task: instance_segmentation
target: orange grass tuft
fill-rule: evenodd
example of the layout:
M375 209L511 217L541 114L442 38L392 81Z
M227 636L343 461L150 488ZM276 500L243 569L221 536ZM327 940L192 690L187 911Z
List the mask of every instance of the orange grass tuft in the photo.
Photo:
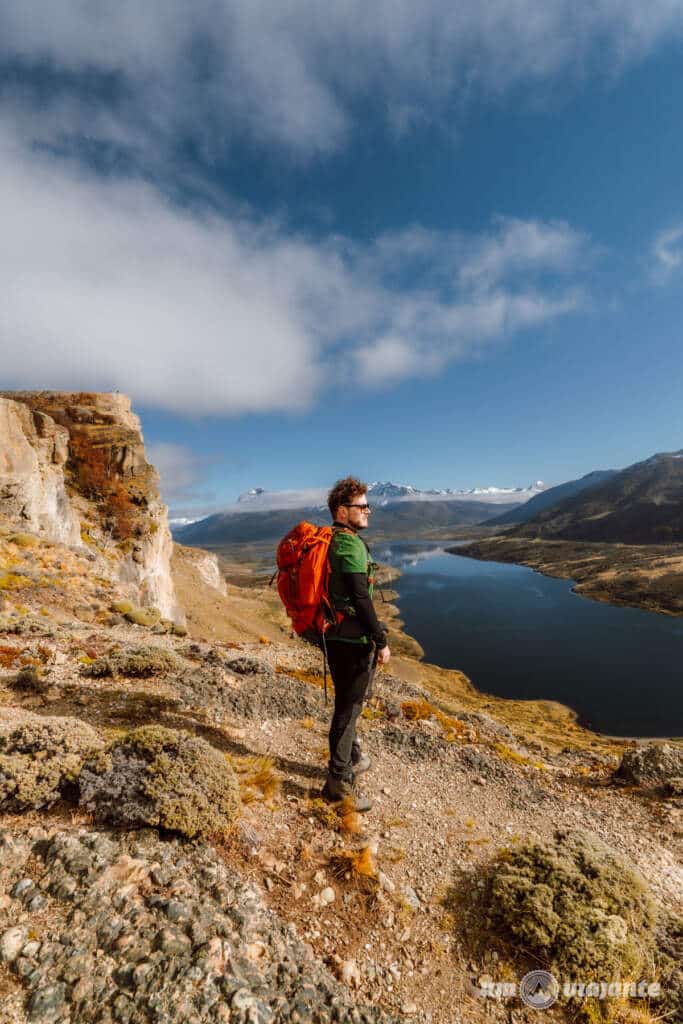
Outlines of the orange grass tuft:
M257 800L272 801L279 795L281 787L281 776L276 772L272 759L264 756L242 756L225 754L226 758L237 774L240 787L242 802L247 803Z
M435 706L424 700L402 701L401 708L405 717L410 721L426 720L432 718L439 722L444 731L444 739L448 742L453 742L467 738L472 738L472 730L470 726L458 719L448 715Z
M5 668L11 668L14 663L21 655L21 650L8 645L0 645L0 667Z
M358 882L377 884L378 873L373 851L369 844L359 850L351 850L341 849L333 851L330 855L328 862L332 874L339 879L345 878L347 874Z
M338 814L340 821L340 831L350 834L358 834L362 832L362 827L360 815L355 809L355 803L352 795L347 795L340 803L338 810Z

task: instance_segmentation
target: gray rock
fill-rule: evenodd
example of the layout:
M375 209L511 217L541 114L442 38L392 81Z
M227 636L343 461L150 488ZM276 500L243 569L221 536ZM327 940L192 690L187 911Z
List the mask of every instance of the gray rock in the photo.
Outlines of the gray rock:
M30 998L28 1005L29 1021L47 1022L54 1021L60 1016L65 1000L65 985L61 983L55 983L37 989Z
M20 870L26 862L30 854L30 845L22 839L14 838L9 832L2 830L0 833L0 868L7 867L16 870Z
M165 913L171 922L177 922L186 921L191 918L192 914L190 907L186 903L176 900L169 900L165 908Z
M13 962L19 955L27 939L27 929L21 926L15 926L6 930L0 937L0 960L6 962Z
M23 878L16 883L13 887L10 894L15 899L19 899L26 898L35 889L35 885L32 879L28 878Z
M678 777L683 776L683 749L665 743L659 744L654 743L636 747L624 753L620 766L615 774L615 778L628 784L650 788L659 787Z
M157 934L155 942L156 948L160 950L169 956L176 956L183 955L191 950L191 943L189 938L182 933L174 929L163 929Z
M261 674L269 671L269 666L261 660L248 656L241 656L227 661L227 667L233 672L237 674L244 675Z
M416 911L420 910L422 905L420 900L412 887L408 885L404 885L401 889L401 893L412 909Z

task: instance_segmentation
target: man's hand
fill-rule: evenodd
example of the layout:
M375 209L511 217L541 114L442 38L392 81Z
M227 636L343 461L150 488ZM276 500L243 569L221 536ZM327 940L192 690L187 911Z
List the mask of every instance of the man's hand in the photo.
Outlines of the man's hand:
M377 665L383 665L387 664L391 656L390 646L386 645L378 651L377 656Z

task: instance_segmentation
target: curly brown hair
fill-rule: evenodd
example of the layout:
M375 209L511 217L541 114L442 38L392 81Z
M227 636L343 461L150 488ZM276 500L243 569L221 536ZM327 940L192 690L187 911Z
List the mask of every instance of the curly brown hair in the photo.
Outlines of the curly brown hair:
M367 494L367 485L357 478L350 476L339 480L333 486L328 495L328 508L333 519L336 518L336 514L339 506L351 503L355 497Z

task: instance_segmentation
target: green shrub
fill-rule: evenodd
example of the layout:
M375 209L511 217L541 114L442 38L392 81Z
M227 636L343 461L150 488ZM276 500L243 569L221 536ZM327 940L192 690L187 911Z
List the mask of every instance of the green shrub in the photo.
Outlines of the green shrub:
M149 825L181 833L190 838L224 832L236 816L240 807L239 786L235 772L220 753L199 737L157 726L145 726L133 730L113 743L108 750L90 761L80 773L81 804L104 820L129 827Z
M178 667L178 659L170 652L159 647L145 646L118 652L110 656L114 669L122 675L133 677L149 677L165 673Z
M88 678L100 678L111 677L114 673L114 669L110 658L106 656L95 658L91 663L82 664L79 670L81 676Z
M25 666L19 670L13 678L8 681L8 686L13 689L24 692L43 694L49 690L49 680L40 675L37 669L33 666Z
M100 678L119 674L130 677L139 678L145 678L162 674L177 668L180 664L174 654L161 648L150 646L142 646L120 651L98 658L91 663L81 666L80 675L91 678Z
M142 626L151 627L157 624L160 620L160 612L155 608L144 608L134 607L124 613L124 617L129 621L135 624Z
M565 978L596 977L613 980L635 976L652 960L656 909L645 883L633 866L593 834L579 831L557 831L553 840L527 844L502 856L493 869L489 887L490 918L516 945Z
M63 795L67 784L75 782L84 760L104 745L95 730L76 718L32 716L21 724L0 734L0 809L13 811L49 807Z

